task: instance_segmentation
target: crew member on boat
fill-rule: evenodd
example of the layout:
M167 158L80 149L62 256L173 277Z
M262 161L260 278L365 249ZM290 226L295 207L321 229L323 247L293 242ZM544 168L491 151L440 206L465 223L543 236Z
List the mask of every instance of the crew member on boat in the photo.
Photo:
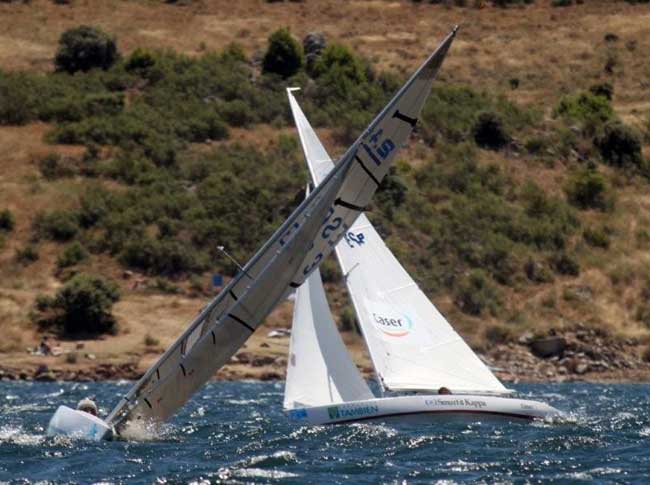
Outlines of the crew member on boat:
M88 398L84 398L79 402L77 406L77 410L85 412L90 414L94 416L98 416L98 409L96 403L92 399Z

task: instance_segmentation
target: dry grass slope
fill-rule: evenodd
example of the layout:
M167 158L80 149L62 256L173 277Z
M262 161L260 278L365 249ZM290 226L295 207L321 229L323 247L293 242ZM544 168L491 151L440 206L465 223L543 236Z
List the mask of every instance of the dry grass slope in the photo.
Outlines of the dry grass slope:
M47 0L34 0L28 4L0 3L0 69L50 71L59 35L67 28L90 23L116 35L122 52L126 54L138 47L168 48L194 55L235 41L243 45L249 57L263 51L269 33L286 24L298 38L312 31L323 31L328 39L351 45L382 68L407 74L455 23L463 28L443 71L442 80L467 84L476 89L505 94L512 100L537 107L547 119L562 95L606 80L615 86L614 110L627 122L642 128L650 116L650 66L645 55L650 49L650 7L605 0L592 0L583 5L559 9L550 7L550 0L539 0L527 8L449 8L407 1L329 0L271 3L260 0L224 1L198 1L182 7L154 1L80 0L61 6ZM580 260L585 269L578 278L558 278L552 283L508 289L509 319L522 329L569 325L574 321L604 326L624 335L648 337L648 329L636 319L637 306L643 298L650 262L650 243L642 235L650 230L650 201L646 182L626 180L609 169L604 171L622 187L613 213L586 211L580 214L586 225L605 223L612 226L612 243L608 251L580 244ZM15 261L14 252L28 244L32 217L39 209L70 206L83 183L75 178L46 182L33 162L50 152L79 155L80 147L52 146L43 141L47 126L37 123L21 127L0 127L0 208L8 208L16 215L17 227L0 251L0 325L5 336L0 352L19 366L43 362L23 356L24 347L36 343L37 335L29 324L29 310L37 293L54 291L60 284L52 272L61 246L51 243L41 244L38 261L26 268ZM147 349L144 342L146 334L154 334L164 348L204 303L205 297L191 298L131 290L113 259L101 257L92 260L91 267L122 282L124 298L115 308L122 332L108 341L86 342L87 351L107 361L131 360L143 369L155 358L157 349ZM532 179L547 191L560 195L568 173L562 163L544 164L510 154L481 151L480 163L496 163L519 182ZM483 323L458 312L448 295L440 295L435 301L475 345L484 346ZM234 130L232 139L264 145L278 130L265 126L255 130ZM273 341L269 349L260 348L266 332L262 330L248 345L249 351L283 355L287 343ZM287 326L290 322L290 305L283 305L270 316L267 326ZM415 165L422 159L420 148L414 144L400 157ZM329 147L337 147L327 129L323 136ZM64 365L63 358L48 358L51 364ZM613 62L612 73L605 72L606 62ZM368 363L358 350L359 362ZM519 88L511 89L516 78Z

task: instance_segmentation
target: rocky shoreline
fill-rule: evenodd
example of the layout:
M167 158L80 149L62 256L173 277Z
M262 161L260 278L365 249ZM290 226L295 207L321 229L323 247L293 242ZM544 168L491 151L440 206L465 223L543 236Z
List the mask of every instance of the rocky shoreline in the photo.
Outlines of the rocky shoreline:
M605 382L650 382L650 363L646 354L647 346L635 338L621 338L610 335L606 330L578 325L574 329L560 333L553 331L546 335L535 337L530 334L523 335L517 341L495 346L486 353L485 359L495 371L499 378L508 382L528 381L533 382L559 382L582 381Z
M620 338L610 335L604 330L578 326L571 330L560 333L552 331L548 335L536 336L524 334L518 340L494 345L480 355L502 381L511 383L522 382L567 382L578 381L601 382L650 382L650 364L644 343L634 338ZM58 381L75 381L80 382L97 381L138 380L145 370L133 362L111 363L94 362L81 365L67 366L63 364L48 365L35 363L19 367L0 365L0 381L12 381L17 380L47 382ZM287 361L285 356L267 354L261 348L259 351L241 350L215 376L215 380L232 380L253 379L266 381L284 379ZM372 367L364 365L360 369L366 378L373 378Z

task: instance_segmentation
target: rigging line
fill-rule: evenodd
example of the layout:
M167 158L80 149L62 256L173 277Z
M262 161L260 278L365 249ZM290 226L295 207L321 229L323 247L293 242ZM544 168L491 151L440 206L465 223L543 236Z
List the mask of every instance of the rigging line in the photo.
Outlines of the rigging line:
M417 284L413 281L410 283L402 286L396 287L383 291L383 295L389 295L398 291L409 288L414 286L417 287Z

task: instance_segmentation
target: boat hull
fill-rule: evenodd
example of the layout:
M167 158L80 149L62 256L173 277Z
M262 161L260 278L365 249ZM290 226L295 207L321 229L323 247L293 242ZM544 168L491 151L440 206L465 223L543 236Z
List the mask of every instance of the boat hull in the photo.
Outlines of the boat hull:
M88 413L81 411L72 409L66 406L59 406L49 422L47 433L48 436L53 436L62 435L82 439L97 441L104 439L109 439L112 435L112 429L108 424L99 418Z
M535 401L491 396L469 395L415 395L380 398L336 404L293 409L286 412L292 422L318 425L356 422L372 420L387 421L413 421L418 422L436 420L469 420L473 421L496 420L503 421L544 419L560 415L560 411L546 404Z

